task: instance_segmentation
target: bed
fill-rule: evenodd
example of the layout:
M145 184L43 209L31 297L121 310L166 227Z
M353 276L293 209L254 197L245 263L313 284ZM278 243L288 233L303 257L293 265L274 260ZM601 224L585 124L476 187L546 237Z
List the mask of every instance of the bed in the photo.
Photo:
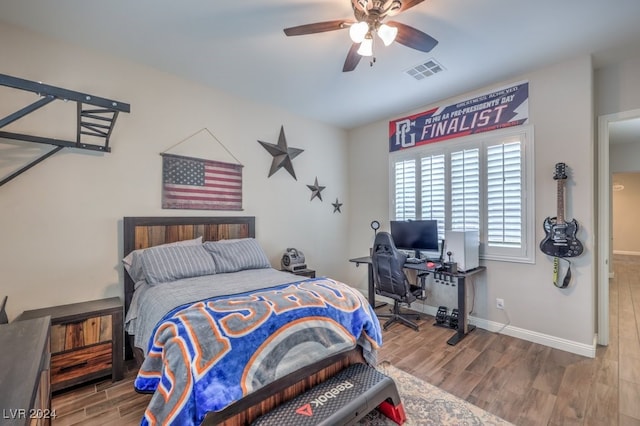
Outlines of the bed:
M255 217L124 217L123 225L126 355L134 358L140 368L135 382L136 390L154 393L142 423L152 424L159 423L244 425L281 403L292 398L354 363L375 363L376 350L381 343L380 324L367 301L358 291L330 278L309 279L273 269L255 238Z

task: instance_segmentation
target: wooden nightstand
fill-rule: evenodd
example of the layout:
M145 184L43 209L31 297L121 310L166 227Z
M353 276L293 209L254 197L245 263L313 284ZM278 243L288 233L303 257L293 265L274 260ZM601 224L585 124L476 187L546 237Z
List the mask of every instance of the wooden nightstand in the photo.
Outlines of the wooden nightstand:
M50 344L51 350L51 390L55 391L86 382L98 378L110 375L114 381L121 380L123 376L123 307L120 298L111 298L51 307L23 312L17 320L23 320L46 316L51 316Z

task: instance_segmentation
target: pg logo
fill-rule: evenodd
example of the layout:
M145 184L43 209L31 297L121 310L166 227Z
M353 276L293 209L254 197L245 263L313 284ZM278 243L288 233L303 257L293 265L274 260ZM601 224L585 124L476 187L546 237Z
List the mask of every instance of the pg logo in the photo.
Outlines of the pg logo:
M415 146L415 133L412 132L412 128L415 126L416 122L409 119L406 119L395 122L396 129L395 133L396 139L395 143L397 147L399 144L402 148L406 148Z

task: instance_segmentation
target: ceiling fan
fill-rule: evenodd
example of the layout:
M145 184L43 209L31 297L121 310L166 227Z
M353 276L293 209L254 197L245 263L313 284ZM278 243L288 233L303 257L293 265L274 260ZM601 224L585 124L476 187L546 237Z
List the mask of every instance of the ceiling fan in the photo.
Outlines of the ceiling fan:
M429 52L438 44L437 40L425 33L410 26L394 21L382 22L385 18L394 16L411 8L425 0L351 0L352 7L354 12L355 20L347 19L318 22L283 29L286 36L297 36L344 29L348 28L353 43L347 55L343 68L343 72L354 71L362 56L373 56L374 35L377 35L383 42L387 46L395 41L408 47L425 52ZM373 57L371 64L376 61Z

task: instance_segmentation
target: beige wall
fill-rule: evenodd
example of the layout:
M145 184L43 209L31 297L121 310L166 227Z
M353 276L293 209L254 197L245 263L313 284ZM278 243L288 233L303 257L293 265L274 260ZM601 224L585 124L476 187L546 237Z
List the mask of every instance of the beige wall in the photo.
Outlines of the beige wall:
M640 108L640 60L639 53L637 52L626 59L615 63L609 64L599 69L594 73L595 91L595 105L596 117L627 111L634 110Z
M612 181L614 186L612 193L612 207L613 215L612 219L613 227L613 252L619 254L636 255L640 255L640 222L638 219L638 213L640 210L640 173L614 173ZM625 188L621 190L615 190L615 185L621 185Z
M302 118L269 106L256 104L146 67L51 40L7 26L0 26L1 73L132 104L131 114L120 114L111 140L112 154L65 149L0 188L0 222L2 229L0 244L0 295L8 294L8 313L11 319L26 309L122 295L122 272L120 267L123 216L227 215L232 214L257 216L257 238L265 249L273 265L278 267L285 247L297 247L305 253L309 265L321 274L344 280L348 266L345 238L350 205L347 181L347 148L345 131ZM161 210L161 153L205 126L244 164L243 212ZM75 104L56 102L34 116L26 117L5 130L75 140ZM281 124L291 146L306 150L294 160L297 182L284 169L267 179L272 157L258 144L257 139L276 143ZM0 86L0 118L14 112L36 99L36 95ZM2 145L0 171L17 168L31 151L23 144ZM322 193L324 201L310 200L311 193L305 184L312 184L316 176L326 188ZM343 203L342 214L334 213L331 204L338 197ZM70 104L71 115L64 115Z
M564 161L571 167L572 180L567 186L567 217L577 219L581 227L578 237L585 246L584 254L572 262L573 281L569 288L560 291L552 283L552 260L537 250L535 264L526 264L486 261L487 274L475 283L476 296L473 315L475 323L486 328L496 330L506 323L510 326L503 332L578 353L593 354L595 313L594 270L594 216L593 212L594 182L592 86L592 68L590 57L581 57L517 77L511 82L505 82L438 103L446 105L512 82L528 80L530 121L535 133L535 193L530 196L535 202L536 243L543 239L544 232L541 224L546 216L554 216L556 209L556 184L552 179L555 162ZM384 226L388 227L389 216L388 119L350 131L349 157L350 161L349 174L352 209L350 216L349 256L363 255L372 242L373 234L369 226L370 219L379 219ZM352 268L348 281L366 286L366 269ZM494 308L497 297L505 299L505 312ZM407 115L434 107L426 104L423 108L398 115ZM368 162L360 161L366 154Z
M610 170L611 174L629 172L640 172L640 133L638 136L638 142L634 143L610 144Z

